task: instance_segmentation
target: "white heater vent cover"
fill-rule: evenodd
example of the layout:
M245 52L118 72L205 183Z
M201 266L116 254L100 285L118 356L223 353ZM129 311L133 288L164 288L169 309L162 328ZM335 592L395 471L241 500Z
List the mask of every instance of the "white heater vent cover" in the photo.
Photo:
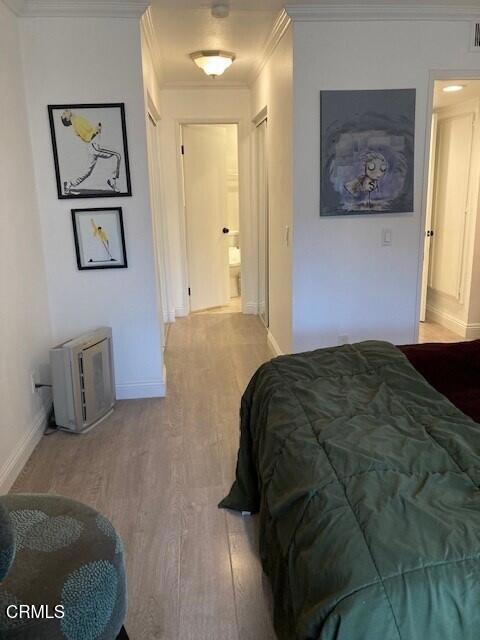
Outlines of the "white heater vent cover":
M480 22L472 22L472 28L470 42L470 50L474 52L480 52Z

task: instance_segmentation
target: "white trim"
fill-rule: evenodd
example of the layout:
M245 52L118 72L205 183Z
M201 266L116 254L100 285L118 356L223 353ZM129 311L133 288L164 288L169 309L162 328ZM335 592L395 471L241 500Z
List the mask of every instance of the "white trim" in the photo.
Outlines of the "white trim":
M332 4L328 5L286 5L285 10L292 21L306 22L315 21L405 21L417 20L434 21L463 21L478 20L480 16L480 10L470 5L463 6L425 5L403 5L399 3L390 5L371 4L367 5L344 5L340 6Z
M141 19L141 28L152 59L154 71L159 87L162 87L163 74L162 71L162 58L159 45L159 40L155 32L151 6L148 6ZM159 120L160 116L156 119Z
M163 313L163 317L164 323L171 323L175 322L176 315L176 311L174 310L164 310Z
M269 329L267 331L267 343L274 356L279 356L284 355L284 354L275 338Z
M256 79L260 74L285 34L291 22L291 18L283 8L275 22L266 42L262 53L257 64L254 67L249 77L249 85L253 84Z
M149 6L150 2L142 0L28 0L3 0L16 15L23 17L109 17L132 18L140 18Z
M39 442L42 436L46 426L47 414L43 408L37 415L31 428L18 443L10 456L0 471L0 494L4 494L8 492L21 472L23 468Z
M257 128L263 122L268 119L268 106L266 105L252 118L252 122Z
M164 379L123 383L116 385L116 396L117 400L136 399L160 397L165 397L167 389L165 375L165 366L164 368Z
M454 317L450 314L431 305L428 305L426 315L427 321L435 322L457 334L459 338L474 339L480 338L480 323L467 323Z
M243 305L242 306L242 313L246 314L257 315L258 315L258 303L256 302L248 302Z
M435 322L452 331L462 337L465 337L468 326L465 322L442 310L435 307L430 304L427 304L426 315L426 320Z
M189 315L189 311L187 307L183 306L181 307L176 307L175 310L175 317L185 317Z
M479 339L480 337L480 323L472 323L467 325L466 332L466 338L471 339Z

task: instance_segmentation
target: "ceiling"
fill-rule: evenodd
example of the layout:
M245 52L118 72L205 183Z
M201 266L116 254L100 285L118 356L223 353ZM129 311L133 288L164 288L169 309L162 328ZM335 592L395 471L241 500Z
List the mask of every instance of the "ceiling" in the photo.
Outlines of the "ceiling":
M447 81L436 81L434 88L434 96L433 105L434 109L455 105L473 98L477 98L480 97L480 80L474 80L450 79ZM448 85L461 85L464 87L461 91L453 93L445 93L442 88Z
M158 53L159 74L164 84L171 85L245 85L250 83L256 67L262 58L262 54L277 17L286 4L293 5L336 6L347 5L366 6L400 4L404 7L424 5L437 6L469 6L480 8L480 0L409 0L400 2L395 0L286 0L186 0L152 0L151 13ZM212 80L205 76L190 60L189 53L202 49L221 49L234 52L237 57L233 65L219 78ZM212 4L228 4L230 8L230 16L222 19L215 18L211 15Z
M248 0L230 3L231 11L229 17L221 19L215 18L211 15L211 5L201 1L176 0L175 8L166 8L173 3L164 0L153 0L151 13L158 46L159 57L162 64L161 76L165 84L179 84L234 85L247 84L255 66L261 58L264 46L279 12L280 1L274 0L266 0L267 9L262 8L264 3L253 3ZM236 54L236 61L222 76L214 80L207 77L190 59L189 53L204 49L222 49ZM250 10L247 5L255 5Z

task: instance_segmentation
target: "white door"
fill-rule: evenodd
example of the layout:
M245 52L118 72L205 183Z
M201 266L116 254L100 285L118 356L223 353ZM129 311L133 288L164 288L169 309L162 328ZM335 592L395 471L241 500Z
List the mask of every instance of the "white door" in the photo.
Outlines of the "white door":
M269 243L268 193L267 160L267 156L266 152L267 148L266 140L267 132L267 120L265 119L256 127L257 155L257 190L258 224L259 284L259 315L266 327L269 327L269 302L268 298L269 294L268 288L269 280Z
M431 265L428 284L431 289L460 301L462 294L462 289L465 233L470 171L474 114L469 113L438 120L434 185L432 227L434 233L431 249Z
M436 114L433 114L432 118L429 161L426 210L426 215L423 262L422 284L420 314L420 321L424 322L426 318L426 310L428 283L428 278L430 266L430 251L432 239L432 214L436 151L437 121Z
M185 199L187 252L190 299L190 310L194 311L227 305L229 301L228 221L227 216L227 140L226 129L220 125L183 125L182 132Z

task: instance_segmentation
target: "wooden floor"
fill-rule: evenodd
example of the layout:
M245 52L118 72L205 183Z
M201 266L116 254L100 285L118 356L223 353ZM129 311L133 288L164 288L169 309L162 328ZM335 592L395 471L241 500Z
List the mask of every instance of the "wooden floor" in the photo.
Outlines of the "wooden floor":
M418 343L435 342L448 343L465 341L466 339L437 323L428 321L430 322L421 322L419 325L419 336Z
M273 640L270 593L258 561L256 519L217 510L217 503L227 492L233 479L238 441L238 413L240 396L250 377L260 364L271 357L266 342L266 333L258 318L235 313L227 314L197 314L180 320L170 327L166 355L168 393L167 398L119 402L112 416L92 432L80 436L58 433L43 438L13 488L14 492L41 492L62 494L82 501L101 511L111 519L124 540L129 586L129 612L125 626L132 640Z

